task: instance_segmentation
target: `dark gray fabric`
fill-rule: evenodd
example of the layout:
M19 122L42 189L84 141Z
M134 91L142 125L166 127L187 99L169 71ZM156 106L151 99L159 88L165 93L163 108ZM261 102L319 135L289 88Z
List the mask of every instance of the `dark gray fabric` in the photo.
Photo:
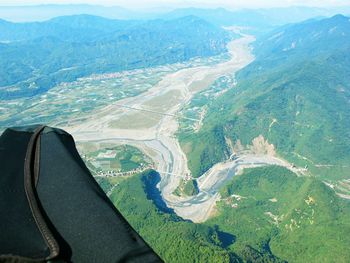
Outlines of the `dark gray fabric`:
M24 161L26 153L27 145L31 136L30 132L19 132L15 130L9 129L4 132L0 138L0 255L5 255L12 254L23 257L36 258L46 258L49 253L48 249L35 222L30 209L28 203L24 188Z
M64 131L52 128L45 128L40 136L40 166L37 193L40 203L41 210L52 232L60 247L60 254L59 258L65 261L80 262L160 262L162 261L131 227L110 201L91 175L77 152L73 138ZM1 175L0 187L1 193L0 206L1 212L0 227L5 226L8 230L0 228L0 254L9 253L16 254L23 253L41 253L45 255L47 249L34 222L31 221L31 214L23 193L23 160L30 133L35 127L7 130L0 138L0 165ZM10 191L14 190L19 191L22 195L10 194L3 194L6 189ZM4 230L7 235L1 235ZM11 159L5 157L10 155ZM3 246L7 251L3 250Z

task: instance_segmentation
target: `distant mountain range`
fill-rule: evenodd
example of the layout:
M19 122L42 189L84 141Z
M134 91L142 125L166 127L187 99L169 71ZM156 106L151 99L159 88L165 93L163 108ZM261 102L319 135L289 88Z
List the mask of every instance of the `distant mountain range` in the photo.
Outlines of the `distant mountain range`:
M326 9L311 7L302 7L294 6L296 7L277 8L255 9L244 9L232 11L223 8L211 9L189 8L177 9L163 16L171 19L181 17L187 15L194 15L210 22L216 25L223 26L227 26L236 25L245 27L250 32L256 35L264 34L274 28L287 24L300 22L312 18L322 18L332 16L339 13L346 14L350 14L350 7L346 7L330 9Z
M124 19L128 20L137 18L138 19L142 19L155 17L155 15L151 13L147 13L147 14L135 11L132 11L122 7L116 6L102 6L98 5L78 4L49 4L45 5L40 5L18 6L0 6L0 18L11 21L18 22L41 21L49 20L50 19L61 16L66 16L86 14L91 15L114 19Z
M226 51L226 44L230 38L225 30L193 15L170 20L129 21L121 20L114 20L88 15L80 15L55 18L44 22L20 23L13 23L2 20L0 22L0 88L0 99L7 99L24 96L31 96L45 91L59 83L72 81L79 77L85 76L93 73L102 73L156 66L158 65L183 61L199 56L205 57L219 54ZM8 86L16 86L15 92L9 91Z
M195 15L217 25L229 26L232 25L238 25L248 27L256 27L260 29L264 28L266 30L271 27L284 24L302 21L312 17L319 17L328 15L330 11L326 11L319 8L295 7L288 8L260 9L246 9L231 11L223 8L211 9L187 8L181 9L177 9L164 16L172 19L188 15Z
M224 26L238 25L245 26L256 27L261 30L268 27L284 25L283 24L300 22L313 17L328 17L340 13L350 15L350 6L346 6L330 8L326 8L297 6L278 8L242 9L234 10L230 10L222 8L199 8L195 7L183 8L175 8L167 7L155 9L137 10L137 11L117 6L106 6L79 4L80 5L56 5L50 4L48 5L18 6L0 6L0 19L17 22L42 21L48 20L56 17L86 14L113 19L120 19L127 20L134 19L139 20L160 19L173 19L185 16L194 15L217 25Z
M75 15L73 16L67 16L57 17L46 21L40 22L15 23L0 19L0 42L5 43L30 41L44 37L51 37L58 38L63 41L73 42L90 41L97 41L110 33L119 32L123 30L127 30L129 27L144 23L143 21L123 20L118 20L108 19L96 16L88 15Z

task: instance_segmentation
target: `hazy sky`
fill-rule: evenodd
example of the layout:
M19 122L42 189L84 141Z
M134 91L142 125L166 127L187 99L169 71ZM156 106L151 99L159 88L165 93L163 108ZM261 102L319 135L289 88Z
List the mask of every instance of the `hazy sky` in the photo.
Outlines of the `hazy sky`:
M167 6L176 6L180 7L191 6L203 6L212 7L219 6L232 8L249 7L275 7L296 5L303 6L317 6L321 7L340 6L350 6L350 0L238 0L240 1L234 0L0 0L0 5L22 5L45 4L76 4L83 3L87 4L110 5L117 5L132 8L137 8Z

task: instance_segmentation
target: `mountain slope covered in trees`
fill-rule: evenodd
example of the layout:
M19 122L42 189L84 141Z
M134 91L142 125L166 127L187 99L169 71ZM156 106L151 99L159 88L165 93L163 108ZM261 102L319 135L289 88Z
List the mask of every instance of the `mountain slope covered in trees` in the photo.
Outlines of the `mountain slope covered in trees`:
M209 109L201 130L194 136L187 134L180 135L183 144L187 145L190 167L195 176L199 176L217 162L225 159L227 147L225 138L229 138L235 144L238 140L244 145L248 145L255 138L261 135L274 145L279 155L300 166L307 166L313 175L336 179L349 176L347 167L350 162L350 76L349 72L350 64L350 25L349 18L339 15L331 18L318 21L308 21L301 24L286 26L258 40L255 45L256 60L237 74L238 85L219 98ZM214 144L218 151L210 150ZM192 147L188 147L189 142Z
M348 248L350 241L348 233L350 229L350 224L347 219L350 215L350 208L346 200L339 199L334 192L321 182L314 178L298 177L287 169L275 166L247 169L242 175L237 176L221 189L222 200L218 204L218 209L215 216L207 222L200 224L195 224L177 217L171 210L160 209L148 193L157 190L156 183L151 183L159 176L154 170L122 180L118 186L113 191L110 197L113 202L131 224L158 254L167 262L270 262L345 262L350 256ZM105 191L111 189L111 184Z

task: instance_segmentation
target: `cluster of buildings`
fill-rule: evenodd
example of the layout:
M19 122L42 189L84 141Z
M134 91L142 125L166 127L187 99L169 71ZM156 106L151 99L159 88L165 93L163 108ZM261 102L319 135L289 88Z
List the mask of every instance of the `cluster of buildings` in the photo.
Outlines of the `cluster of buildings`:
M150 169L154 169L153 165L148 164L148 165L141 164L141 166L135 169L128 171L123 172L121 169L115 170L106 170L108 171L99 170L96 174L96 176L104 177L108 177L125 176L130 176L139 173L143 172Z

